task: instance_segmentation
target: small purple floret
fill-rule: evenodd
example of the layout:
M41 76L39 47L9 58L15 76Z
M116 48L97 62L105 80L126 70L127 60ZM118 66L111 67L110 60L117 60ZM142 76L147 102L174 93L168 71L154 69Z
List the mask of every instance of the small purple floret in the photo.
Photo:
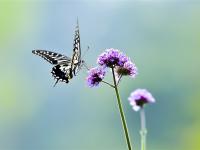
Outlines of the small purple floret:
M88 73L87 82L87 83L89 87L93 87L98 86L101 81L102 81L105 76L106 71L102 68L98 67L97 67L90 69Z
M128 59L126 55L122 54L119 50L111 48L109 49L108 49L99 56L97 62L99 65L112 68L116 66L121 66L121 68L124 64L124 63L128 61Z
M119 75L128 75L134 78L136 77L134 76L136 76L138 72L137 73L137 68L134 63L133 64L130 60L126 62L125 62L123 66L121 67L116 67L116 71L119 77Z
M138 89L134 91L133 91L128 99L130 103L131 107L132 105L133 110L137 111L142 107L143 107L144 104L150 103L154 103L155 101L154 97L152 96L150 92L149 92L145 89Z

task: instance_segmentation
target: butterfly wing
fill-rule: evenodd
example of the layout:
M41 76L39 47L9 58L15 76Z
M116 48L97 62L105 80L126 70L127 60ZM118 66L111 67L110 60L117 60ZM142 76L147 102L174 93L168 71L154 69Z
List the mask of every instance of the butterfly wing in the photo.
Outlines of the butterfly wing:
M76 61L79 62L81 61L81 52L80 39L79 26L77 21L77 24L75 32L74 41L73 48L74 58L73 58L76 63Z
M72 77L72 72L73 72L75 76L77 72L77 69L79 69L81 64L81 49L80 42L80 38L79 27L78 22L77 20L77 24L74 37L73 50L72 60L70 61L72 61L71 66L71 75Z
M58 83L58 81L64 82L66 83L70 82L69 81L70 78L71 80L70 71L71 64L61 63L63 64L59 64L53 67L51 72L53 77L57 80L54 86Z
M40 56L46 60L50 63L54 65L56 65L62 63L71 63L71 58L68 57L61 54L45 50L33 50L32 53L37 55Z

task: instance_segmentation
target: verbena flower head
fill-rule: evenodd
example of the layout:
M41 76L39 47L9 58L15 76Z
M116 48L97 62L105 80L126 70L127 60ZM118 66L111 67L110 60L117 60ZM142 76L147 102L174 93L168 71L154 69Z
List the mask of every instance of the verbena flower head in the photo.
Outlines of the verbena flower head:
M134 91L133 91L128 99L130 103L131 107L132 105L133 110L137 111L141 108L142 108L144 104L150 103L154 103L155 101L154 97L152 96L150 92L149 92L145 89L138 89Z
M109 48L111 49L106 49L105 52L104 52L98 57L97 62L100 66L108 67L113 68L114 68L117 74L120 75L130 75L131 77L135 77L137 74L137 68L133 62L124 54L117 49Z
M108 49L99 56L97 62L99 65L112 68L116 66L121 66L121 68L124 64L124 63L128 61L128 57L119 51L119 50L111 48L109 49Z
M129 75L134 78L137 74L138 72L137 73L137 68L134 63L133 64L130 60L126 62L125 62L123 66L124 67L116 67L116 69L115 70L119 77L120 74L121 75Z
M97 67L90 69L88 73L87 82L87 83L89 87L93 87L98 86L101 81L102 81L104 77L106 72L103 68Z

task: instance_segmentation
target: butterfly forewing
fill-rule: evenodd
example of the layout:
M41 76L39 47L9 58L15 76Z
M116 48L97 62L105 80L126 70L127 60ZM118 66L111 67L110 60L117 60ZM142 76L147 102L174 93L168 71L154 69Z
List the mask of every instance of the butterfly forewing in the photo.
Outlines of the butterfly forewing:
M81 62L81 52L80 41L79 26L77 21L77 24L74 37L73 50L72 60L71 69L71 77L72 75L72 71L75 76L76 74L80 68Z
M72 60L68 57L61 54L49 51L43 50L33 50L32 53L37 55L40 56L46 60L50 63L56 65L56 64L65 63L70 63L71 61Z
M75 31L74 41L73 48L74 56L74 60L77 60L79 62L81 59L81 54L80 41L80 37L79 28L78 23Z

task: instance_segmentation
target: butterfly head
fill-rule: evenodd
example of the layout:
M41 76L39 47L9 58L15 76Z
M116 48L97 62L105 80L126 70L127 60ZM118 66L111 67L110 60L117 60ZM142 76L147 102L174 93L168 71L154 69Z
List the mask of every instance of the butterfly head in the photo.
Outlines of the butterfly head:
M82 68L82 67L85 63L85 61L84 60L80 60L77 66L79 67L77 68Z
M84 64L86 62L83 60L81 60L81 64Z

